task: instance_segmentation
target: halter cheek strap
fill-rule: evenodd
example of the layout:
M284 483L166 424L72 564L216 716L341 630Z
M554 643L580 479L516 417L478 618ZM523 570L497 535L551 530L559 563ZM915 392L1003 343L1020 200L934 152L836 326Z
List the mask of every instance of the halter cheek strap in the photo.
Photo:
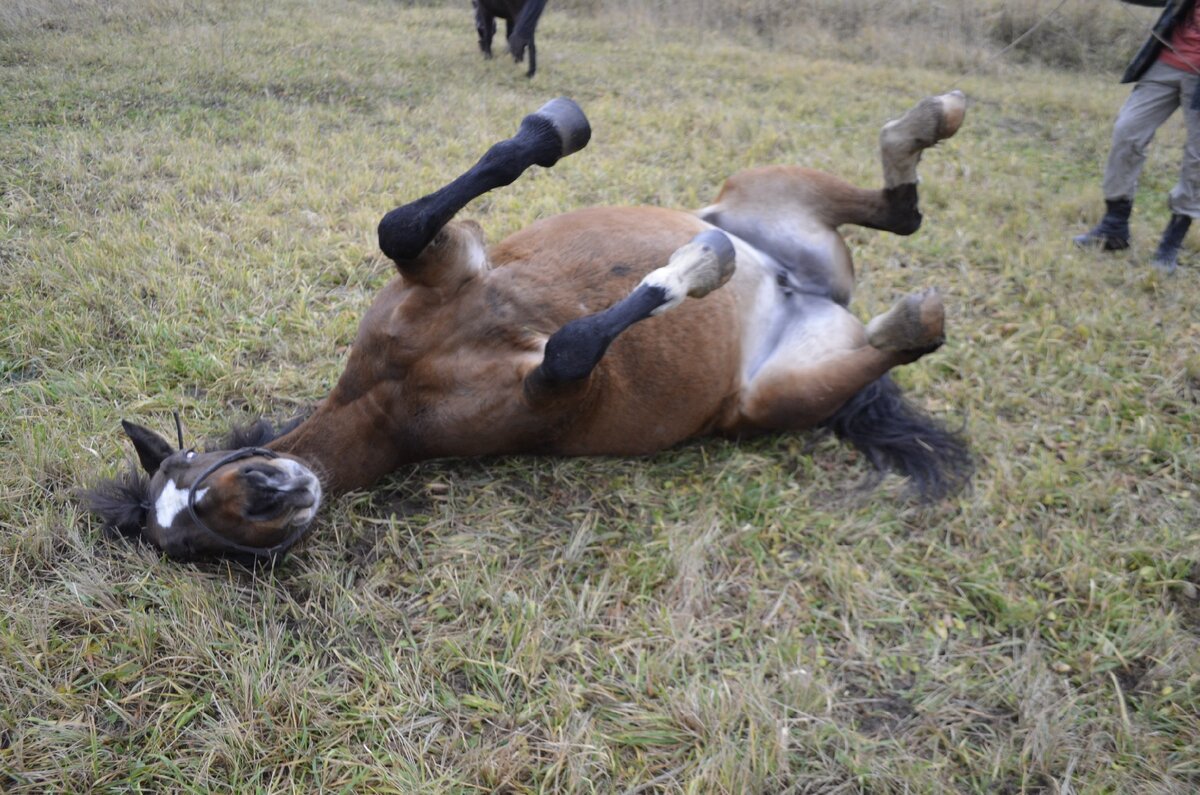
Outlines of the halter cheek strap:
M195 504L199 487L214 472L230 463L251 457L280 458L278 454L265 448L249 447L235 451L217 461L202 472L189 488L187 500L187 510L191 521L224 551L234 551L245 554L249 554L260 559L271 558L293 546L307 531L308 525L300 527L282 541L270 547L253 547L234 542L216 532L200 519L195 510Z

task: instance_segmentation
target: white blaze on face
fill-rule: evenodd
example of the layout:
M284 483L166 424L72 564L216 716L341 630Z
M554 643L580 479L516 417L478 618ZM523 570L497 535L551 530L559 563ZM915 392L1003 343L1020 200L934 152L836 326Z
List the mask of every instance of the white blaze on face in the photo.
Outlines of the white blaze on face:
M169 480L155 501L154 506L157 524L161 527L169 528L179 513L187 508L188 500L188 489L179 489L173 480ZM205 488L196 491L196 503L200 502L209 489Z

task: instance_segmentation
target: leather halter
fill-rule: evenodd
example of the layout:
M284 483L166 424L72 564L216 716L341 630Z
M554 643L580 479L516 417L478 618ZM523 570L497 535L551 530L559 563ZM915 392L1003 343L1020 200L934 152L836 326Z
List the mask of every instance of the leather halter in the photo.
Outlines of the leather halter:
M191 521L221 547L223 551L234 551L245 554L249 554L260 559L271 558L285 551L299 541L311 523L302 526L282 541L269 547L252 547L232 541L213 530L199 518L195 510L196 493L203 481L220 468L230 463L251 457L280 458L279 454L265 448L247 447L232 452L211 465L193 482L188 491L187 508Z

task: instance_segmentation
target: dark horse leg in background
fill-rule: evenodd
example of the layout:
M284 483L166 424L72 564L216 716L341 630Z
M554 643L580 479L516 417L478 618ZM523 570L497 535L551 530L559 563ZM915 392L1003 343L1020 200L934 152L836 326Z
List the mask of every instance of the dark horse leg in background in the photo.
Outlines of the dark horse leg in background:
M493 58L492 47L492 42L496 29L495 17L481 0L473 0L476 26L479 38L479 46L486 60Z
M473 199L491 190L510 184L533 164L549 168L560 159L584 148L590 138L590 126L580 107L569 98L559 97L523 119L516 135L492 146L472 168L446 186L417 200L388 212L380 222L378 229L380 249L398 264L416 259L454 215Z
M514 22L510 22L508 29L508 45L515 60L519 62L523 59L526 46L529 51L529 66L526 76L532 78L536 71L536 48L534 40L534 34L541 14L546 4L546 0L528 0L519 11Z

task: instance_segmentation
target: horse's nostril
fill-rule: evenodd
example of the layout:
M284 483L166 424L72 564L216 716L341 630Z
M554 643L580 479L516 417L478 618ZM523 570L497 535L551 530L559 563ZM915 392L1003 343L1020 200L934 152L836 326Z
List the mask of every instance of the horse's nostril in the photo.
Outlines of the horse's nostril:
M255 463L244 466L239 474L252 486L263 489L279 489L284 475L276 468L266 464Z

